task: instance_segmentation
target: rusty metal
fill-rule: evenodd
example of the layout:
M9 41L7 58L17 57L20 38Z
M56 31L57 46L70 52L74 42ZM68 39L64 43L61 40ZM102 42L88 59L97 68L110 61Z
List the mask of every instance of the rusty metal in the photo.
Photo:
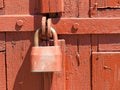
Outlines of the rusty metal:
M58 34L116 34L120 33L120 27L119 22L120 24L120 18L51 18L53 19L49 19L48 22L48 28L51 27L55 28ZM78 29L75 33L73 27L73 23L78 23L79 25Z
M24 21L23 20L19 20L15 23L19 26L23 26Z
M38 28L35 33L34 38L34 46L37 47L39 46L39 35L41 31L42 33L42 30Z
M79 26L79 23L74 23L73 25L73 29L78 30Z
M42 35L45 36L47 32L46 31L46 20L47 22L46 17L42 17Z
M58 39L56 31L52 28L51 27L51 31L53 36L54 42L54 46L39 46L39 35L40 29L39 29L35 32L34 41L35 46L33 48L32 46L31 59L31 71L34 72L50 72L61 71L62 69L62 55L61 48L58 43Z

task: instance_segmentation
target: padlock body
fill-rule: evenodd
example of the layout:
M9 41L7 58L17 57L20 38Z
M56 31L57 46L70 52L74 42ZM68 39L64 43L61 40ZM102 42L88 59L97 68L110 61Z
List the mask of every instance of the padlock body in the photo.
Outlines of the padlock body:
M40 46L38 47L32 47L31 58L31 71L34 72L51 72L62 71L62 54L60 46Z

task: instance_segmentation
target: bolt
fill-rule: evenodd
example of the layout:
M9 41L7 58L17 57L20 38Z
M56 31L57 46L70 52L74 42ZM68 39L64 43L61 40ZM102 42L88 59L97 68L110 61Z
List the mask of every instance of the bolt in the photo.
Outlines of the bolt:
M79 23L74 23L73 26L73 27L76 31L79 27Z
M15 23L19 26L23 26L23 20L19 20Z
M111 70L111 67L107 66L104 66L104 70L105 69Z

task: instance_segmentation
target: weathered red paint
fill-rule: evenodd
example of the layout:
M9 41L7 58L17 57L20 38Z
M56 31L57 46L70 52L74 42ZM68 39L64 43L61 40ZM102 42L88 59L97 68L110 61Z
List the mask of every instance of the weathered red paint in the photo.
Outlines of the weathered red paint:
M5 52L1 52L0 55L0 89L2 90L6 90L6 76L5 63ZM0 35L1 35L1 34L0 33Z
M41 7L41 11L40 9L41 13L52 13L63 12L64 11L64 7L63 3L64 5L64 0L41 0L40 3Z
M120 52L93 52L92 58L93 56L92 63L92 80L93 78L92 83L93 89L91 90L106 90L104 89L111 90L119 90L120 88L120 82L119 84L120 74L119 72L120 64L119 60L120 56Z
M60 18L62 19L56 18L52 18L54 19L49 19L48 21L49 25L48 23L48 28L51 27L55 28L58 34L116 34L120 33L120 25L117 23L120 23L120 18ZM74 23L75 25L77 23L80 25L77 25L78 29L79 30L75 30L73 27ZM104 27L106 28L103 28Z
M0 9L4 7L3 0L0 0Z
M0 18L0 25L3 27L0 27L0 31L2 32L9 31L34 31L39 28L41 27L42 23L41 24L42 16L40 15L1 15ZM22 20L22 24L21 22Z
M6 66L5 53L5 33L0 33L0 90L6 90Z
M120 29L119 22L120 13L119 4L119 0L64 0L64 5L61 9L62 4L58 3L63 0L0 0L3 3L0 3L0 15L0 45L0 53L1 51L0 59L1 57L0 64L0 90L7 90L5 89L12 90L107 90L105 89L114 90L120 90L119 79L119 62L120 42L119 37ZM51 73L31 73L30 70L30 61L29 63L30 57L31 48L33 45L33 39L34 33L32 32L39 27L43 28L44 25L50 24L48 23L41 23L41 19L42 15L50 17L49 13L59 11L60 13L64 6L64 12L55 16L57 18L61 17L58 22L54 23L54 19L50 25L51 25L55 28L59 35L59 38L65 39L66 43L66 48L65 46L65 42L60 42L63 52L62 51L63 57L63 71L59 72ZM18 23L21 28L19 31L25 31L23 32L13 32L17 30L14 28L18 20L22 20L16 16L29 16L23 21L23 25ZM42 1L46 2L49 1L49 6L40 2ZM37 15L40 16L40 20L33 17ZM45 11L47 14L42 14L41 10ZM4 16L10 15L9 19L4 17ZM40 6L44 4L44 9ZM48 6L50 10L46 11ZM57 5L53 3L57 1ZM64 23L66 22L68 23L65 26ZM26 21L30 23L26 24Z
M100 0L102 1L98 0L91 0L92 3L90 4L95 5L93 4L97 3L97 8L119 8L120 4L120 1L118 0L111 0L105 1L107 0Z

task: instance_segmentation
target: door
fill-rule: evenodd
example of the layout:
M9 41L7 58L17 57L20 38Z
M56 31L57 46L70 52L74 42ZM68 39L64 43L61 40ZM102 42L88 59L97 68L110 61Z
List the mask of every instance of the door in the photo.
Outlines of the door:
M119 16L120 18L119 0L59 0L4 0L0 0L0 74L0 90L98 90L96 89L105 90L120 90L119 79L119 68L120 42L119 37L120 29L119 23L120 21ZM42 21L41 23L43 17L46 17L45 23L45 27L52 27L56 30L58 35L60 39L65 39L65 42L62 42L61 44L63 55L63 69L61 72L49 73L30 73L30 56L31 48L33 44L34 31L38 28L42 28Z

